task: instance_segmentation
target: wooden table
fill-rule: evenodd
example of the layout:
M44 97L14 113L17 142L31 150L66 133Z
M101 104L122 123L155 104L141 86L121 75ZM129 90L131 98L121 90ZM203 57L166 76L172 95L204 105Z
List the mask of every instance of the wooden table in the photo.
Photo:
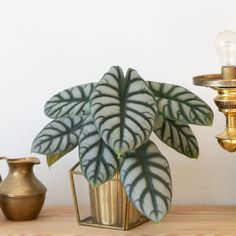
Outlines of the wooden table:
M37 220L25 222L15 222L7 221L0 212L0 236L5 236L16 235L23 236L27 235L34 236L32 235L43 236L59 235L90 236L114 236L118 235L129 236L129 235L136 236L150 236L157 235L162 236L166 235L171 236L177 235L182 236L182 235L197 236L222 236L220 235L229 236L236 235L236 206L224 207L219 206L215 207L205 206L177 206L172 208L171 212L168 215L160 224L155 224L151 222L146 223L128 231L111 230L85 226L79 226L76 221L73 207L52 207L44 208Z

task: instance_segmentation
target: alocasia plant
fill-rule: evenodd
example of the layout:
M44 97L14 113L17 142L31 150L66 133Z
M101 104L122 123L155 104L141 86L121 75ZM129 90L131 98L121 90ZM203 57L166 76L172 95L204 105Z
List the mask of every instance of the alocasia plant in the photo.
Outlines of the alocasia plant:
M172 189L170 169L167 159L163 156L157 147L149 138L153 132L157 137L172 148L190 158L197 158L199 153L198 143L189 125L190 124L207 126L212 124L213 114L209 106L196 95L183 87L170 84L144 80L135 70L129 68L125 76L120 66L114 66L96 83L90 83L70 88L55 95L45 104L45 114L53 120L38 134L33 142L32 151L38 153L46 155L49 166L53 164L77 146L82 171L85 177L92 186L96 187L109 180L119 171L122 183L127 195L137 209L147 217L154 221L159 222L166 214L170 208L172 196Z

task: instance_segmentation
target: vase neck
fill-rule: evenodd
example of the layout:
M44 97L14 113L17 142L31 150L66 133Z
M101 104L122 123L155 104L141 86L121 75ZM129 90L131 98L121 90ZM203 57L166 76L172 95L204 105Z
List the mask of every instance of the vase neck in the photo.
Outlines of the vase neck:
M8 164L9 166L9 173L12 175L17 177L22 176L29 176L33 175L33 170L32 172L33 166L35 164L29 163L10 163Z
M40 164L40 161L36 158L31 157L27 158L22 158L12 159L8 159L7 162L9 166L9 173L13 175L14 176L28 176L33 175L33 171L32 170L34 165L36 164Z

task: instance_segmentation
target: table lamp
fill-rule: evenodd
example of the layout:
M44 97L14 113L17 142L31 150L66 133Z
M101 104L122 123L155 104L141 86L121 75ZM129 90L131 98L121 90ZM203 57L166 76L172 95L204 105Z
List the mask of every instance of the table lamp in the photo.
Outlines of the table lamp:
M226 126L224 131L220 134L216 136L217 140L221 147L230 152L236 152L236 32L225 30L217 35L215 41L215 46L217 54L219 55L222 66L221 69L221 74L213 74L197 76L193 77L193 83L196 85L209 87L217 91L218 95L214 99L215 103L219 109L219 111L223 112L226 118Z

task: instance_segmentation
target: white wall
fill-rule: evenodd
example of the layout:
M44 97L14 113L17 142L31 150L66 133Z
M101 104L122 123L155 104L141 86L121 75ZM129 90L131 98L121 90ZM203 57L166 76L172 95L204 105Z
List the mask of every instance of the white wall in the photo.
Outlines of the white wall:
M31 156L30 149L33 138L49 120L43 113L43 106L46 100L59 91L72 86L90 81L97 81L113 65L119 65L126 69L133 66L145 79L173 83L185 86L200 96L213 108L215 115L214 127L192 127L199 141L200 155L198 160L190 160L163 145L158 143L170 162L172 172L174 191L174 204L236 204L236 154L231 154L224 151L219 147L214 136L223 130L224 124L224 117L217 110L212 100L216 93L208 89L192 85L192 75L210 73L218 73L220 69L219 61L214 49L214 38L217 33L227 28L236 30L236 4L235 0L202 1L180 0L176 1L164 0L85 0L63 0L23 0L19 1L1 0L0 5L0 121L0 154L14 157ZM48 170L44 156L35 155L41 158L42 164L35 169L36 174L48 188L47 205L72 203L68 174L68 170L78 161L76 150ZM6 175L7 169L5 164L1 163L0 167L2 174Z

